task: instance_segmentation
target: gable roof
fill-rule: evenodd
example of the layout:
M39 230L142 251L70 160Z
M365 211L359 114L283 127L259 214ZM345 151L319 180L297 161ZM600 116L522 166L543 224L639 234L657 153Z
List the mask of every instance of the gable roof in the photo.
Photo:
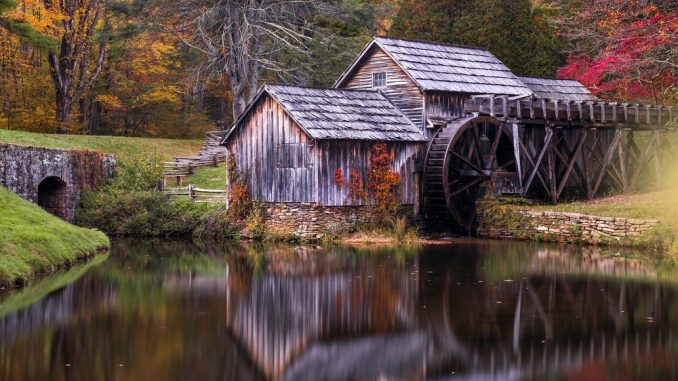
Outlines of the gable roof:
M337 139L387 141L426 141L425 137L413 123L380 92L336 89L321 89L279 85L264 85L247 108L235 122L222 142L225 142L243 121L254 106L265 95L273 97L308 136L314 139Z
M443 91L478 94L527 95L531 93L530 89L524 84L500 61L488 51L482 48L380 37L374 37L350 67L335 83L335 87L340 86L349 76L371 49L376 46L384 51L398 66L402 68L422 91Z
M558 99L575 101L594 100L598 99L591 94L589 90L576 80L560 79L533 77L519 77L519 79L529 87L536 98Z

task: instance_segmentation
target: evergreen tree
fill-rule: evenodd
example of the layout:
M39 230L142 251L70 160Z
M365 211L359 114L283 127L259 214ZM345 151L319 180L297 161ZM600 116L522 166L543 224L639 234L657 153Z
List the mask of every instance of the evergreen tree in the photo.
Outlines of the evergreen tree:
M564 64L564 56L561 52L564 47L564 42L558 38L548 22L546 9L532 6L531 0L435 0L423 2L415 0L402 0L400 9L388 34L393 36L477 46L486 48L518 75L553 76L557 68Z

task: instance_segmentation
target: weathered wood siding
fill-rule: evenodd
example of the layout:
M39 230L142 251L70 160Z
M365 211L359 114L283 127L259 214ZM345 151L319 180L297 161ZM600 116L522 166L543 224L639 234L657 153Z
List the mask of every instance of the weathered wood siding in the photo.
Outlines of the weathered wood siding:
M317 142L316 160L318 160L318 181L319 201L326 206L350 205L348 180L351 172L356 171L361 174L363 182L367 185L367 176L369 165L370 152L375 143L370 141L354 141L328 140ZM418 143L387 143L388 148L394 153L393 168L401 177L399 192L403 204L415 204L418 196L418 180L416 174L416 160L427 143L420 142ZM341 168L345 182L341 188L336 185L334 176L336 168ZM373 204L372 200L368 200L363 204Z
M379 72L387 72L386 82L387 81L386 87L380 89L415 125L423 129L423 94L417 86L407 74L382 50L375 46L366 55L362 63L358 65L347 79L343 83L340 87L345 88L368 90L372 89L372 73Z
M438 92L426 92L424 96L425 99L424 104L425 105L424 116L426 118L436 119L456 117L460 117L464 115L464 102L470 97L469 94ZM428 128L425 135L430 139L435 133L435 129Z
M317 202L317 178L312 156L313 144L302 129L286 114L281 106L267 95L250 111L250 115L244 119L240 128L229 138L227 148L235 155L238 168L247 173L252 198L268 202Z
M425 108L426 106L425 114L426 116L455 117L461 116L465 113L463 112L464 102L471 97L467 94L434 92L426 92L425 97Z

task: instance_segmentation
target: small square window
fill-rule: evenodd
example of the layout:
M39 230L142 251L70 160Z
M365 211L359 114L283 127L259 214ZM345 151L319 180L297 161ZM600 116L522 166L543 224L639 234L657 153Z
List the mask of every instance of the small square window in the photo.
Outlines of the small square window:
M373 73L372 76L372 87L375 88L386 87L386 72L379 72L377 73Z

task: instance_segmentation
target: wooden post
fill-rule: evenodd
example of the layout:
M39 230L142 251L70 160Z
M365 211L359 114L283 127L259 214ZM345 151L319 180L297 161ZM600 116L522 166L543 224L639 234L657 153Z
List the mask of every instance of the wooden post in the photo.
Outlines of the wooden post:
M592 192L594 197L597 192L602 181L606 173L612 159L614 152L620 144L621 140L621 132L618 130L616 130L612 143L608 149L603 160L598 177L593 188Z
M555 157L554 148L555 140L558 140L552 138L546 146L547 150L547 165L548 183L549 187L548 192L552 203L556 203L557 201L556 177L555 168ZM551 126L546 127L553 132L551 134L555 136L557 132L556 131L552 124Z
M564 175L557 190L556 198L559 199L564 188L567 182L576 163L578 157L582 151L582 148L586 140L588 133L586 129L582 129L579 139L573 152L572 153Z
M195 199L194 187L193 184L188 184L188 195L191 200Z
M516 169L521 189L522 191L523 183L523 178L521 160L520 140L521 142L519 127L520 129L520 125L516 123L512 123L511 126L512 136L512 140L516 165Z
M546 129L546 135L544 139L544 144L537 158L533 164L533 168L525 184L523 191L523 196L526 195L534 179L535 175L538 175L538 171L541 164L550 144L553 137L553 132L551 128ZM548 191L548 184L542 184L547 187Z
M619 140L620 140L618 148L618 153L619 167L620 171L619 175L622 181L622 187L624 192L627 192L628 188L628 181L626 167L626 158L625 154L624 145L622 142L622 130L618 124L616 127L616 131L619 135Z

